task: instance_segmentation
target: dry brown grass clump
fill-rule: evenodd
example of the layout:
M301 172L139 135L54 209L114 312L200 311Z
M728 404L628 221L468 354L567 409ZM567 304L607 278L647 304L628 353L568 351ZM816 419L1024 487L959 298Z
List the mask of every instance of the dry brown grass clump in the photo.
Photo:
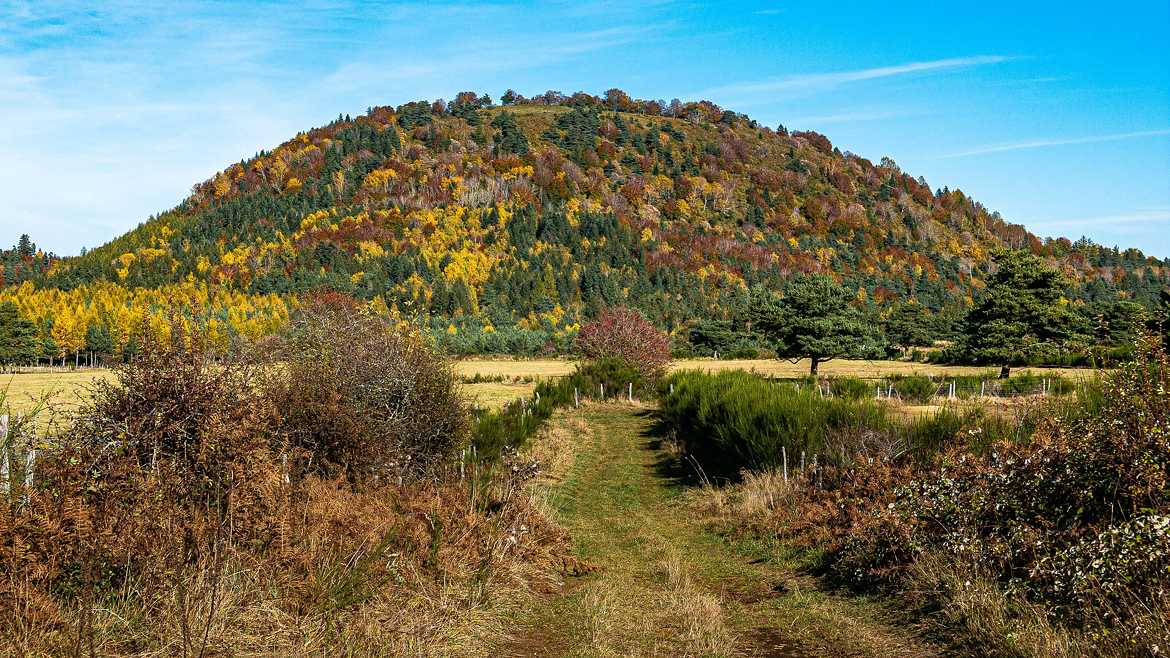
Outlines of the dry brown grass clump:
M143 340L143 354L117 372L117 382L96 386L90 406L55 439L60 448L43 453L37 463L35 486L2 496L0 520L0 655L475 655L498 628L501 609L550 576L567 551L565 534L548 522L523 491L529 468L499 468L499 474L467 471L446 456L461 437L422 432L423 442L396 441L370 446L373 436L353 427L351 416L330 426L335 442L327 448L290 436L285 394L299 388L287 380L274 396L271 378L297 373L296 368L263 368L247 358L212 360L198 337L175 327L169 340ZM364 401L392 399L404 380L360 375L363 398L315 408L318 419L329 421L328 413L349 414ZM415 378L413 390L437 406L444 403L441 366L433 379ZM453 415L437 417L437 426L459 432L460 406ZM400 358L407 364L427 363L412 344ZM380 470L394 460L425 464L425 468ZM425 417L405 419L399 428L425 428ZM342 444L347 435L362 439L350 453ZM394 371L382 363L367 366ZM385 477L391 473L424 477Z

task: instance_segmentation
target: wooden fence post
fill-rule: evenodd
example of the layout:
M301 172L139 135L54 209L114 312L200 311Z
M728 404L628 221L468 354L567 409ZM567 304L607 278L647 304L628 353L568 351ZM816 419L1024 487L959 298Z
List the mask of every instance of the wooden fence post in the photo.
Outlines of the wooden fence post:
M783 477L786 484L788 481L788 472L787 461L786 450L785 446L782 446Z
M34 469L37 452L35 448L30 448L26 456L25 477L25 484L23 500L24 504L28 504L30 500L31 492L34 482Z
M633 402L632 391L632 383L631 381L628 385L628 400L631 404Z
M579 389L576 387L574 387L574 406L575 408L579 408Z
M9 451L8 447L9 419L9 415L0 415L0 492L9 493L9 463L8 459Z
M600 389L600 397L603 402L605 398L605 394L604 383L599 383Z

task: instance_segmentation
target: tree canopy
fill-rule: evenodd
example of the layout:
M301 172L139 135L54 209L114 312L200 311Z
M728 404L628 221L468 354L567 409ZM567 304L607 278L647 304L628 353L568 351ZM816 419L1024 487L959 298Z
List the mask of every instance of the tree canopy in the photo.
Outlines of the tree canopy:
M871 358L879 353L879 334L875 325L861 310L853 305L854 294L827 275L805 275L790 279L783 289L783 296L779 297L764 288L753 288L750 311L752 329L763 337L781 358L810 359L810 374L816 375L821 362L840 357Z
M40 354L41 349L34 324L30 321L22 317L16 305L12 302L0 303L0 367L6 369L13 366L27 365L35 361Z
M958 352L971 362L1001 365L1001 376L1008 377L1011 364L1024 363L1060 349L1076 336L1077 320L1070 311L1063 295L1069 283L1061 273L1033 254L1017 250L1000 252L994 257L998 269L989 279L987 292L964 318Z

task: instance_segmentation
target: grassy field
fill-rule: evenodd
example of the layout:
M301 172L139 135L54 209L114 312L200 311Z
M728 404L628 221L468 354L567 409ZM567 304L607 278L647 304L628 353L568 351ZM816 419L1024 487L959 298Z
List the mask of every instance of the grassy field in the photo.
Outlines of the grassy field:
M464 384L464 390L472 401L482 407L496 408L514 399L531 395L535 381L569 375L576 366L576 361L560 359L466 359L455 362L456 372L462 378L482 377L502 380ZM40 372L0 375L0 391L7 387L7 401L13 411L20 412L31 408L41 396L49 394L55 404L74 404L87 384L96 378L109 376L108 371L90 370L86 371ZM834 360L821 365L821 375L831 377L850 376L863 378L897 374L946 375L968 375L995 372L983 367L946 366L898 361L866 361ZM710 371L737 369L775 377L802 377L808 373L808 361L791 362L778 360L732 360L691 359L675 361L671 369L698 369ZM1042 369L1016 368L1013 373L1039 372L1076 378L1090 375L1092 371L1084 369L1058 368Z

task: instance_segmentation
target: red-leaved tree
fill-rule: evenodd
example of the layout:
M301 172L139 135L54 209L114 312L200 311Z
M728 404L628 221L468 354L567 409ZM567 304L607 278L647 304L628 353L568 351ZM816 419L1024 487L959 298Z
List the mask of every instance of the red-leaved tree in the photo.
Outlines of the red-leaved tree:
M635 368L644 375L653 377L662 373L671 360L669 338L635 310L623 306L606 308L593 320L582 327L577 339L578 350L587 358L596 360L605 359L615 359Z

